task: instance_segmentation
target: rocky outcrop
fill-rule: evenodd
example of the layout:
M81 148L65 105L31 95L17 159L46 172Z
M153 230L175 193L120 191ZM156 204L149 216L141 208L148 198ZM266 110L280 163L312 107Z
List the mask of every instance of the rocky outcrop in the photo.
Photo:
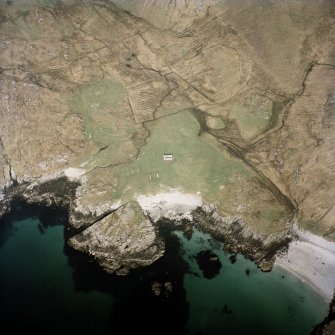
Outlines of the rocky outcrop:
M292 237L288 231L278 236L272 237L259 235L251 230L249 226L240 218L224 216L214 205L197 203L199 206L190 212L189 207L179 208L180 214L176 217L171 214L171 207L167 206L166 202L157 202L153 208L159 215L151 218L149 209L141 203L147 215L136 201L123 204L116 204L110 203L86 209L77 206L76 199L76 191L81 184L81 180L72 180L62 174L58 174L37 180L27 180L8 185L3 191L2 208L2 214L10 210L11 201L18 197L29 203L66 207L69 213L68 234L69 238L68 243L71 247L91 255L108 273L127 274L130 269L150 265L164 254L164 222L169 222L170 229L183 229L186 234L191 234L193 226L209 233L219 239L225 241L225 248L230 252L240 252L254 260L263 270L267 271L271 269L277 252L285 249ZM186 211L187 215L183 215L182 209Z
M19 198L31 204L38 204L48 206L57 206L70 208L75 196L75 192L80 183L79 181L70 180L65 177L63 173L59 172L57 174L38 179L34 178L29 179L19 180L14 183L12 182L7 184L1 191L0 214L0 218L11 209L11 203L14 199Z
M82 180L74 180L61 173L44 178L21 181L15 183L8 183L7 187L2 190L0 217L10 210L12 201L18 198L28 203L46 206L55 206L67 208L69 216L68 229L68 244L74 248L92 255L107 272L121 274L127 274L130 269L150 265L164 254L164 243L156 233L155 227L143 213L140 207L135 201L116 207L112 204L106 204L90 208L89 212L77 208L76 201L76 191Z
M202 250L197 254L195 258L199 267L201 270L204 277L208 279L211 279L218 275L222 266L222 265L217 255L210 250Z
M70 246L78 250L88 253L93 256L102 267L109 273L126 274L129 270L137 267L146 266L152 263L163 255L164 251L164 244L156 234L155 229L150 221L143 214L140 207L135 203L128 203L112 212L111 214L96 222L82 232L70 238L68 242Z
M290 228L278 235L269 235L265 236L258 234L251 229L244 220L238 217L226 216L219 212L215 206L210 204L206 204L199 208L193 213L194 222L197 228L209 233L216 238L225 242L224 246L227 251L231 253L241 253L253 260L264 271L270 271L274 263L276 254L283 252L287 249L290 242L293 238L293 233Z

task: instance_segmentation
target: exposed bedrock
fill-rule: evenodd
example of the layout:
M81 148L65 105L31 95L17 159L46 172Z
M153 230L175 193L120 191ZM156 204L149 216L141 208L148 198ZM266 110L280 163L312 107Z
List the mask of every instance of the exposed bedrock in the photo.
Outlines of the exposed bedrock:
M116 272L119 274L126 274L129 270L137 267L149 265L162 256L164 252L164 244L157 235L154 227L147 217L145 217L137 203L129 203L120 207L110 214L94 223L82 232L70 238L68 242L70 246L78 250L88 253L93 256L102 267L108 272Z

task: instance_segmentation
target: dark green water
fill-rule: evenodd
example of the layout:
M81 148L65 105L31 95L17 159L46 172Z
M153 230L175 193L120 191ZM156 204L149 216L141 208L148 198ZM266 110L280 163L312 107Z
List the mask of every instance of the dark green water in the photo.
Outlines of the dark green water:
M65 212L28 207L21 204L1 222L0 237L0 333L5 334L17 331L62 332L66 329L79 334L136 334L144 330L147 334L288 334L309 334L313 327L326 316L328 307L315 292L285 271L278 269L266 274L259 271L252 262L239 255L235 264L231 264L229 256L223 252L221 244L211 240L208 235L196 231L190 240L185 239L180 231L167 238L167 251L165 257L146 269L139 270L126 277L119 277L105 274L86 256L70 250L64 246L64 232ZM223 264L218 276L208 280L203 277L194 257L200 250L213 249ZM157 297L152 290L152 285L155 281L161 285L161 294ZM172 292L164 289L166 281L172 283ZM38 227L41 221L45 228Z

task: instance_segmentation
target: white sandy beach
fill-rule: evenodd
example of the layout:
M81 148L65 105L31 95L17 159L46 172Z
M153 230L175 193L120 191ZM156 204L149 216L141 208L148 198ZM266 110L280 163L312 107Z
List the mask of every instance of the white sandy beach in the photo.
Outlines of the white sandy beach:
M315 289L323 298L328 304L332 299L335 286L335 242L330 242L316 235L297 229L297 231L299 238L297 241L293 241L290 245L287 254L281 256L276 258L275 266L279 266L296 275Z
M192 219L191 212L198 207L202 205L202 200L200 196L192 194L183 193L173 188L170 192L166 192L160 193L153 195L141 195L136 198L141 207L143 211L151 217L155 221L162 217L164 217L175 220L180 220L184 218Z

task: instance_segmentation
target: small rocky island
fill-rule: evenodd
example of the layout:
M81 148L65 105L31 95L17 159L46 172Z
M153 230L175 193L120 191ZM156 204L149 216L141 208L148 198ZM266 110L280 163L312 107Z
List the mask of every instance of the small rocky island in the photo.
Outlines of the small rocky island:
M270 271L274 264L284 267L308 281L329 303L333 295L335 272L335 162L334 153L335 131L335 10L333 1L245 1L241 0L211 1L94 1L59 0L47 1L1 1L0 8L0 216L10 211L12 200L20 198L26 202L65 207L68 212L67 242L71 247L89 254L109 273L126 274L132 269L152 264L164 254L164 242L157 229L161 218L171 220L178 228L194 226L225 242L225 249L232 253L242 253L253 260L263 271ZM209 250L197 256L205 276L211 276L221 269Z
M217 255L210 250L204 250L199 252L196 256L196 260L198 265L202 272L204 277L208 279L214 278L220 271L222 265Z

